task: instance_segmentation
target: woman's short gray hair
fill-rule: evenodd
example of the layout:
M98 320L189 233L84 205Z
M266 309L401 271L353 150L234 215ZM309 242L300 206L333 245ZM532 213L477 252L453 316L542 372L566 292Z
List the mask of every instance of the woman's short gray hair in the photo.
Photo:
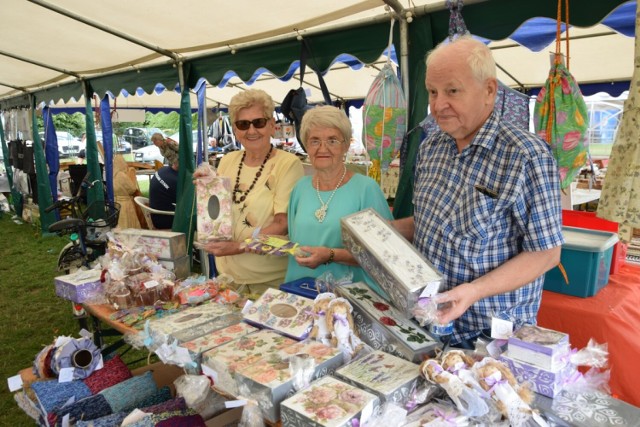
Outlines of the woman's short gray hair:
M341 133L346 144L349 144L352 136L352 127L349 119L343 110L333 106L319 106L309 110L305 113L301 122L299 140L304 144L312 128L316 127L337 129Z
M237 94L232 97L229 106L229 112L231 123L235 122L240 110L258 105L261 106L264 114L264 118L272 119L275 109L275 105L271 96L261 89L248 89L250 90L243 91Z

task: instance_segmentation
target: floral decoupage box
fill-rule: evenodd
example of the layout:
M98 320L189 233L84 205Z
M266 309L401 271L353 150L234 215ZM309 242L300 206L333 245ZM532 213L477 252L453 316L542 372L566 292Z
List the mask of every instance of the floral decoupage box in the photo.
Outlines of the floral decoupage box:
M333 372L343 364L343 355L341 350L327 346L319 342L299 342L283 348L277 352L272 353L250 365L240 368L236 372L236 379L240 395L254 396L258 402L265 419L272 422L277 422L280 417L280 403L295 391L294 379L290 366L296 356L304 358L304 365L291 365L301 367L300 374L307 374L311 376L310 380L316 379Z
M219 176L212 174L204 176L197 180L196 185L197 229L197 235L198 241L205 243L211 240L228 240L232 238L232 208L231 184L228 177Z
M304 339L309 333L313 324L313 317L312 310L314 301L307 298L275 289L271 288L264 292L262 296L250 307L245 312L245 320L251 323L259 325L267 328L276 330L288 336L298 339Z
M375 349L384 351L415 363L419 363L427 356L432 355L440 344L417 324L407 318L400 312L373 291L364 282L358 282L353 284L340 286L336 289L338 293L349 300L353 307L353 319L361 339Z
M374 395L330 376L326 376L314 382L307 388L282 402L281 407L282 427L351 427L357 425L364 425L371 417L379 403L378 398Z
M189 352L195 365L194 367L184 367L188 372L194 374L201 374L202 353L219 346L244 336L258 331L258 329L243 322L242 322L217 330L191 341L185 342L179 346L186 348Z
M396 308L408 318L412 317L412 310L419 298L432 296L437 293L443 280L442 274L418 251L383 218L374 210L370 208L341 218L341 223L343 243L356 259L360 265L385 291Z
M411 399L413 391L423 382L418 365L382 351L377 350L369 354L359 358L340 368L336 372L337 377L358 387L377 395L382 403L391 402L403 407Z
M261 330L214 348L203 353L202 358L202 371L209 370L214 372L214 385L217 389L235 396L239 395L235 375L237 370L255 364L261 359L279 351L288 346L295 344L297 341L270 330Z

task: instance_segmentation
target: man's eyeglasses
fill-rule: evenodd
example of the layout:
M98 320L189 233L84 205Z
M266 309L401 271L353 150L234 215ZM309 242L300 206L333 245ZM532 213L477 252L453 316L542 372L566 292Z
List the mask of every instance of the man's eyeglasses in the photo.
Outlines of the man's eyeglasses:
M234 123L238 130L248 130L252 124L256 129L261 129L265 127L270 119L264 118L259 118L251 120L239 120Z
M317 138L312 138L308 140L307 140L306 144L311 147L317 148L318 147L324 142L328 147L332 148L337 147L344 143L344 142L345 141L334 138L330 138L325 140Z

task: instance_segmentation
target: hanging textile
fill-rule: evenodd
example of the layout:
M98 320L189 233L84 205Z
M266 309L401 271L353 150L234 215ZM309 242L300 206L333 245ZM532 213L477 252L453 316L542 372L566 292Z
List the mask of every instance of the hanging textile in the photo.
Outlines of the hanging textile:
M537 134L548 142L558 165L560 177L560 184L562 189L569 187L587 161L589 117L587 107L577 82L569 72L569 21L568 0L565 0L566 36L566 67L562 62L563 56L560 51L562 20L561 12L562 0L558 0L558 8L556 42L556 50L553 64L546 82L537 97L534 112L534 126Z
M640 228L640 44L638 37L640 26L640 8L636 12L636 31L634 63L634 70L627 99L624 104L623 115L616 136L612 150L597 211L598 216L619 223L619 229L620 239L625 242L630 242L634 228Z
M47 164L49 168L49 183L50 185L52 198L54 202L58 200L58 183L59 161L59 155L57 137L52 118L52 114L49 107L44 107L43 112L44 131L45 139L45 155ZM58 212L56 209L56 218L58 218Z
M195 188L192 179L194 171L191 118L191 107L190 102L189 89L181 86L180 122L179 127L180 136L179 151L179 162L177 196L177 200L174 220L172 230L176 232L180 232L185 233L187 241L187 249L191 259L194 232L196 224L195 195Z
M196 89L198 104L198 110L197 115L198 119L197 123L198 129L198 141L196 153L196 165L200 165L207 157L208 151L208 144L204 144L206 133L203 129L206 129L206 118L205 114L206 110L206 83L204 79L200 79L200 84Z
M32 144L35 162L36 177L37 181L38 205L40 216L41 234L48 234L48 227L57 220L55 212L45 212L46 208L53 204L51 189L49 185L48 173L46 163L43 147L38 131L35 104L35 98L32 94L31 99L31 116L33 139L32 137L33 144Z
M91 102L92 98L89 94L88 90L85 90L85 97L86 101L85 106L86 142L86 153L87 175L84 179L88 185L87 190L87 204L92 206L92 210L89 214L93 219L104 218L105 212L105 208L100 202L105 200L104 193L103 178L99 162L98 150L95 133L94 117Z
M104 152L104 162L107 199L111 202L114 202L113 174L113 130L111 117L110 102L109 95L105 94L100 103L100 118L102 133Z
M363 105L363 140L372 164L368 174L379 183L381 182L381 174L387 171L392 160L398 155L407 127L407 102L400 82L388 60L374 80L369 89ZM392 18L389 39L388 51L392 43L394 21Z
M22 213L22 196L13 185L13 171L12 166L10 162L10 155L5 136L2 120L0 118L0 142L2 146L3 159L8 181L9 186L11 190L11 199L10 201L13 206L17 216L21 217Z

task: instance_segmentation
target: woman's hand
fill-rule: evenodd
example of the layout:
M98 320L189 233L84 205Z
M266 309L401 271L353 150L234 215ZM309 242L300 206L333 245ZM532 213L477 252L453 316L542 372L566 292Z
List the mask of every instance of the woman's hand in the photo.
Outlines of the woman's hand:
M244 248L241 248L240 242L232 241L212 241L201 245L202 248L215 256L224 256L235 255L240 254L245 252Z
M327 263L330 257L330 248L324 247L320 247L302 246L298 248L306 255L304 256L296 256L295 259L298 264L304 267L314 269L323 264Z

